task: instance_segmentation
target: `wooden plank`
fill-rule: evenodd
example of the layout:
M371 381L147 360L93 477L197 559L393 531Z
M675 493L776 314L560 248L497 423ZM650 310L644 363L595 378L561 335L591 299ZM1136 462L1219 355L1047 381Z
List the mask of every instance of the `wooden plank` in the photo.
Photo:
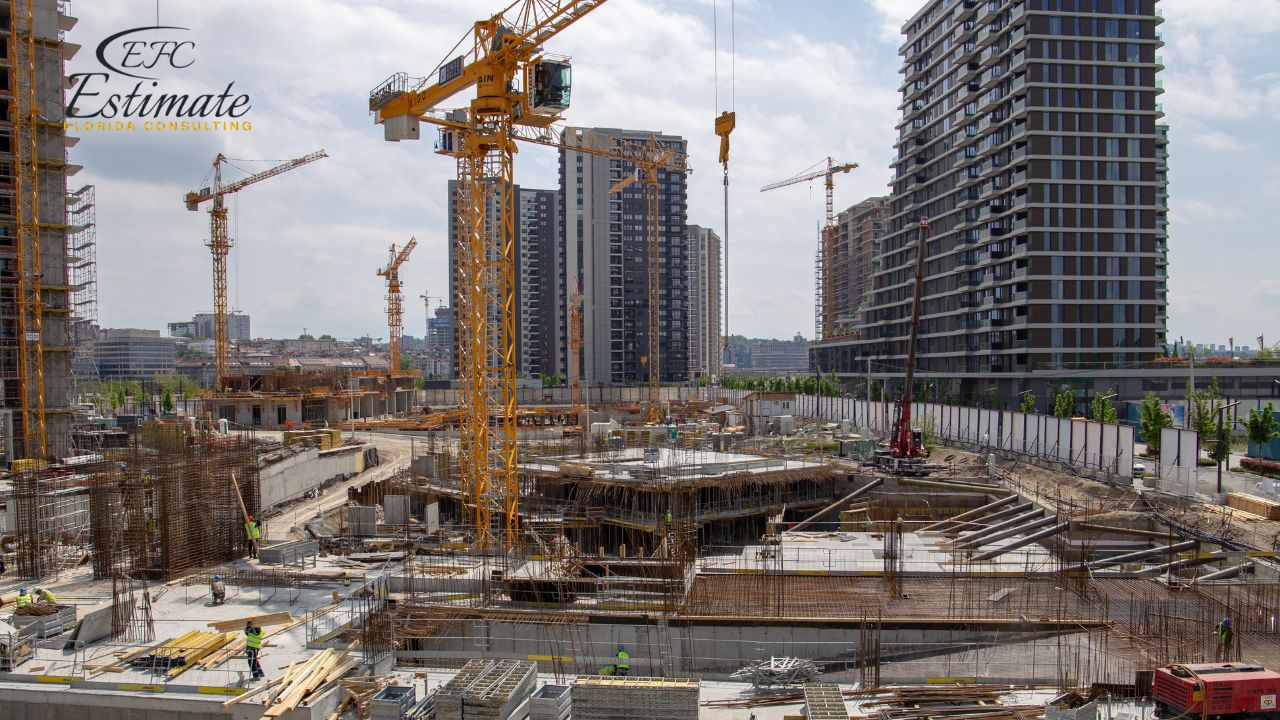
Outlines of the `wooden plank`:
M237 631L242 631L246 623L252 621L256 626L260 627L293 623L297 620L290 612L285 611L262 615L250 616L207 623L207 626L220 632Z

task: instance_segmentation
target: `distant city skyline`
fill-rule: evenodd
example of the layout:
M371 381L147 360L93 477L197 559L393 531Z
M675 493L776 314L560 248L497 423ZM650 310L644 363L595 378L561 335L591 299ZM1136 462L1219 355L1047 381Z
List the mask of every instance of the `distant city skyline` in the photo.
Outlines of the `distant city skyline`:
M447 286L443 189L455 166L431 152L432 137L416 143L385 143L364 109L367 90L397 69L422 75L447 53L460 29L494 9L473 4L309 1L203 3L169 0L163 12L189 26L202 55L183 78L202 92L231 76L253 99L253 131L238 133L82 133L69 161L85 167L75 180L97 185L102 327L159 327L210 307L208 217L181 208L180 195L199 186L216 154L276 161L325 147L331 158L238 194L231 202L231 305L252 315L259 336L295 336L305 327L343 337L385 334L379 268L387 245L416 235L422 247L402 273L409 294ZM739 116L730 168L728 333L781 338L812 333L813 254L822 210L821 184L787 193L757 193L760 186L792 175L828 156L862 165L836 182L837 209L887 192L898 111L900 25L923 4L902 0L849 3L825 0L800 4L738 2L735 108ZM1280 334L1280 282L1264 263L1244 259L1266 257L1270 207L1280 193L1280 171L1274 161L1279 79L1270 73L1278 52L1267 40L1280 30L1280 6L1260 0L1221 3L1164 0L1164 108L1170 132L1169 336ZM694 172L689 179L688 221L725 235L712 118L730 102L729 59L722 27L717 107L710 6L669 1L614 0L547 48L574 57L574 101L565 118L573 125L649 127L688 138ZM68 41L90 48L122 27L154 19L155 3L132 0L93 7L68 34ZM517 158L516 181L534 187L555 186L556 154L526 147ZM312 62L317 41L345 62L323 69ZM68 72L93 71L95 54L83 51L68 63ZM405 327L424 326L421 303L407 303ZM615 50L620 33L643 39L625 55ZM249 173L269 165L235 161ZM270 54L243 51L271 45Z

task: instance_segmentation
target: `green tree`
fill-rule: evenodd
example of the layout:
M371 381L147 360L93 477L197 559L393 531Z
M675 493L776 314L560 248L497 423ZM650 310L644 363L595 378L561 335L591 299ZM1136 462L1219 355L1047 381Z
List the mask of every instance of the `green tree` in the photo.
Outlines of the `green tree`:
M1092 404L1092 419L1096 422L1111 424L1116 424L1117 420L1117 412L1110 398L1108 398L1101 392L1095 392Z
M402 371L416 368L416 362L413 355L406 353L401 353L399 360L399 366Z
M167 413L173 411L174 407L173 395L172 391L169 387L165 387L162 392L161 401L162 410Z
M1216 413L1219 387L1215 376L1212 380L1210 387L1205 390L1195 390L1188 380L1186 399L1187 417L1187 428L1196 431L1204 442L1216 434Z
M1036 403L1036 397L1033 393L1029 393L1022 394L1020 404L1020 411L1029 414L1034 412Z
M921 418L916 419L913 423L914 427L921 431L921 441L926 450L931 452L937 445L937 423L936 418L933 413L927 413Z
M544 388L552 388L561 387L563 384L563 380L559 375L551 374L551 375L542 375L542 384Z
M1060 392L1055 395L1053 412L1054 416L1061 418L1071 418L1074 411L1074 395L1070 390Z
M1161 430L1172 426L1172 418L1163 408L1160 398L1153 392L1148 392L1144 398L1140 409L1139 426L1140 431L1151 453L1158 454L1160 449L1160 440Z
M1262 446L1277 438L1280 438L1280 425L1274 417L1274 409L1272 403L1268 403L1264 410L1250 410L1249 417L1244 423L1247 433L1248 441L1253 444Z

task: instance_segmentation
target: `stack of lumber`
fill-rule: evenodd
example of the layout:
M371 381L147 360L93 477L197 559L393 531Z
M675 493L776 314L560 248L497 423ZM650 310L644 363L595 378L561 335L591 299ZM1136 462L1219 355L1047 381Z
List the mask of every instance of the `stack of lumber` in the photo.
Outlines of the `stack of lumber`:
M574 720L612 720L637 717L658 718L665 720L697 720L699 713L700 681L693 679L601 676L580 676L574 682L572 689L571 713Z
M1227 493L1226 498L1226 505L1231 508L1244 511L1261 517L1268 520L1280 520L1280 503L1265 498L1243 493Z
M537 664L532 661L506 660L478 660L470 660L457 675L436 692L435 699L437 720L505 720L526 715L528 702L537 682Z
M226 707L266 693L258 702L266 708L261 717L274 718L317 700L335 686L340 679L360 664L360 660L350 655L350 645L346 651L327 649L317 653L302 663L291 663L281 676L223 703Z
M170 676L175 676L190 668L209 655L218 651L235 637L235 633L227 632L210 632L193 630L173 639L147 649L145 653L132 656L128 663L134 666L166 670Z
M768 660L753 663L734 672L732 676L737 679L749 680L753 686L760 687L801 685L813 681L819 674L817 666L810 660L791 657L773 657Z

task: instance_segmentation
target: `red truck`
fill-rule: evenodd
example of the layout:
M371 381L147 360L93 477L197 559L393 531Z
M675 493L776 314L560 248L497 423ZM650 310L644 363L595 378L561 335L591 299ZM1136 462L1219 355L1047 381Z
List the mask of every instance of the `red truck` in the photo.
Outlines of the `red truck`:
M1280 711L1277 707L1277 697L1280 693L1280 674L1251 663L1228 662L1173 665L1155 670L1152 693L1161 718L1183 717L1192 720L1203 717L1242 720L1253 718L1269 720L1280 720Z

